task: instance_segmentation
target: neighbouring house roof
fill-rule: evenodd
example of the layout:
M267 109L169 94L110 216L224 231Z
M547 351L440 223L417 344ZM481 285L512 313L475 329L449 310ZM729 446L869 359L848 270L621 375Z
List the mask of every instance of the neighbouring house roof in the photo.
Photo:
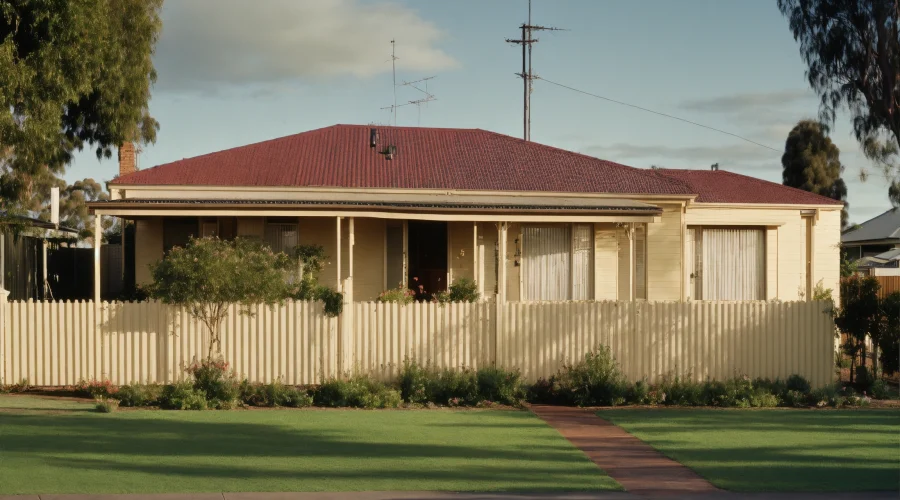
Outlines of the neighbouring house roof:
M859 243L863 242L872 243L876 243L883 242L887 244L894 242L900 241L900 209L890 209L880 215L844 232L841 237L842 243Z
M786 204L835 205L842 205L841 201L836 200L799 189L744 175L722 170L693 170L671 169L656 169L655 172L664 177L685 183L693 193L698 195L695 201L705 203Z
M894 248L890 250L874 256L875 258L880 259L887 261L891 261L900 259L900 248Z
M57 226L50 222L35 218L24 216L6 214L6 212L0 211L0 226L11 222L15 224L20 224L27 227L31 227L43 229L51 229L73 234L79 233L78 229L68 227L61 225Z
M698 201L746 203L813 204L841 204L834 200L766 181L720 171L711 176L674 170L658 171L636 168L480 129L460 129L347 125L337 125L160 165L116 178L110 185L177 185L202 186L380 188L575 193L603 193L629 195L654 195L699 196ZM381 151L393 145L397 152L390 161ZM374 127L378 134L377 147L370 146L370 132ZM725 184L719 193L719 182Z

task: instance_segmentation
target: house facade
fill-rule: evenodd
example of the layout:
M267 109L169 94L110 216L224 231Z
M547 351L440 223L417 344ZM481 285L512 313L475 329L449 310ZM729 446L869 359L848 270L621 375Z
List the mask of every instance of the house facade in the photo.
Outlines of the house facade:
M286 252L301 244L322 244L330 258L319 280L346 293L351 301L372 301L384 290L401 286L437 292L459 278L474 279L483 295L504 301L635 300L672 301L705 300L800 300L810 298L816 283L838 291L841 203L797 189L721 170L639 169L483 130L339 125L134 171L134 156L126 145L120 155L120 175L109 183L111 200L89 204L95 215L119 217L135 222L135 279L138 284L150 283L150 266L175 245L184 245L191 236L257 237Z

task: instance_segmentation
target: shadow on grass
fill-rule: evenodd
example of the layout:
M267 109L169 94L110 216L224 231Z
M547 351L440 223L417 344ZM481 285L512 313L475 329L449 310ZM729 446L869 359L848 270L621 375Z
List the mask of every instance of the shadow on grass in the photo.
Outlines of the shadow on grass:
M668 456L690 467L719 487L742 491L897 491L900 487L900 448L897 443L900 432L900 412L889 410L844 411L788 410L699 410L627 410L601 411L597 414L620 426Z
M200 491L253 491L396 489L448 489L478 491L499 489L511 491L614 489L617 485L558 436L527 414L469 416L470 425L415 418L398 412L349 415L339 412L212 412L184 413L149 411L109 415L0 415L0 443L0 461L25 457L49 469L71 475L79 482L89 482L88 477L117 477L116 484L91 491L124 491L122 484L137 477L162 479L200 487ZM166 491L166 485L154 484L142 491ZM473 432L484 439L472 439ZM232 482L244 478L248 483ZM533 432L542 427L547 432Z

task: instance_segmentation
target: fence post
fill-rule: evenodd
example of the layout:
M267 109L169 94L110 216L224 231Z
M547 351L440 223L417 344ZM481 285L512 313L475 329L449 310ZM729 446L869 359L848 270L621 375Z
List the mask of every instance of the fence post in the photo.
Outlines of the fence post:
M0 385L8 383L3 375L7 373L7 354L5 349L6 341L6 337L9 332L6 327L8 315L8 296L10 292L0 287Z

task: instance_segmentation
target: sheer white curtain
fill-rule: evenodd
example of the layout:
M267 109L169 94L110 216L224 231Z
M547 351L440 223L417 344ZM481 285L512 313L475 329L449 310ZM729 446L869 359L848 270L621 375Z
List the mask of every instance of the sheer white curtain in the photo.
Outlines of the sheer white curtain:
M569 226L524 226L523 231L523 299L529 301L554 301L569 300L571 291L570 280L571 234Z
M703 228L701 242L697 251L702 257L702 300L762 300L765 296L765 240L764 231L760 229L717 229Z
M270 222L266 224L265 235L265 240L270 246L274 252L283 252L290 255L298 244L298 224L294 223L274 223Z
M523 301L538 301L589 300L593 298L593 226L589 224L577 224L573 225L533 226L523 226L523 262L522 266L523 292Z

